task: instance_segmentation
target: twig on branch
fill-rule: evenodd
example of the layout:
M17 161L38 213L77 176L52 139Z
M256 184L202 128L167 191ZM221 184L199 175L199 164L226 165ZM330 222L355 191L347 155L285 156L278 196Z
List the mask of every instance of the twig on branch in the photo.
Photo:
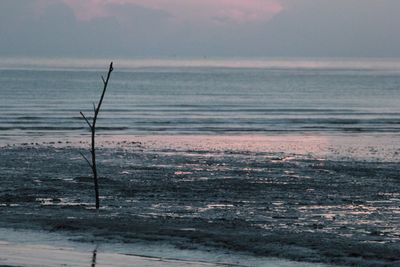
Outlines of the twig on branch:
M88 119L86 117L82 112L82 110L80 113L81 115L84 119L90 128L91 130L92 128L92 126Z
M79 152L81 155L86 161L91 168L93 168L92 164L90 162L86 156L81 152Z

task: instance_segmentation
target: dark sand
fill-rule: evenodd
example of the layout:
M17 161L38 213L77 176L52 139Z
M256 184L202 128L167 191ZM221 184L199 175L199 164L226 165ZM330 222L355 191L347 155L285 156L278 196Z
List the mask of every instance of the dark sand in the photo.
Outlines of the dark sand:
M398 266L400 262L400 188L397 141L396 137L306 136L107 136L99 138L99 169L101 177L101 210L97 214L93 209L93 189L88 167L78 154L88 145L72 139L37 140L34 144L3 145L0 155L0 176L2 183L0 191L0 226L8 228L40 230L62 233L71 240L83 243L118 244L166 244L182 251L213 251L222 256L227 250L230 255L245 255L250 258L239 264L246 266L270 266L250 261L264 257L276 257L306 262L364 266ZM221 263L232 256L211 258L210 262ZM180 259L195 260L192 254Z

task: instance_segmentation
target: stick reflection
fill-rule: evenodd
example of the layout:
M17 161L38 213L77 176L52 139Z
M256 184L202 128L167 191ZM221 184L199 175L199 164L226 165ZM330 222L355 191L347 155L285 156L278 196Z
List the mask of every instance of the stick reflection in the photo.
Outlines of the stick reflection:
M95 267L96 265L97 252L98 246L96 246L96 247L93 251L92 260L91 267Z

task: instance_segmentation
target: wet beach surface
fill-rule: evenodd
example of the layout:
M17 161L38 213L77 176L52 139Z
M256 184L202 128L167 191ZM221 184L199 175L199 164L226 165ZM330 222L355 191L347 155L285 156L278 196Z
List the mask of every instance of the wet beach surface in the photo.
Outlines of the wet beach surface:
M211 250L217 248L260 256L275 256L294 260L344 265L371 266L398 266L400 262L400 190L399 169L395 151L390 151L390 147L374 146L381 161L372 157L351 155L352 151L362 151L361 147L346 145L349 156L338 158L335 154L301 153L301 142L289 146L298 147L297 152L291 152L287 149L278 150L272 143L263 142L268 149L243 149L239 140L227 138L224 147L215 147L209 139L203 137L203 146L199 146L199 139L194 139L190 146L183 138L144 137L133 140L105 141L101 143L98 156L99 161L101 202L102 207L98 214L93 208L93 188L89 168L78 152L85 150L86 144L45 143L4 146L0 149L0 176L2 183L0 193L1 227L40 229L71 234L71 238L77 241L123 242L128 244L140 241L157 242L166 242L178 248L195 250L203 246ZM370 154L373 144L364 147ZM311 143L318 145L314 138Z

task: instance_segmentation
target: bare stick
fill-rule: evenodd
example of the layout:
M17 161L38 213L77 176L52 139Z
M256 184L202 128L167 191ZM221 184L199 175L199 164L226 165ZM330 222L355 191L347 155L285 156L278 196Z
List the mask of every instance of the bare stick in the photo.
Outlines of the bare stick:
M96 106L93 102L94 115L91 124L81 111L82 116L85 120L89 126L91 131L91 163L81 152L81 154L91 167L93 174L95 194L96 206L96 210L98 210L100 206L99 195L98 175L97 171L96 158L95 141L96 129L96 125L97 119L105 94L113 68L113 64L111 61L106 79L102 75L101 77L104 85L100 100Z

